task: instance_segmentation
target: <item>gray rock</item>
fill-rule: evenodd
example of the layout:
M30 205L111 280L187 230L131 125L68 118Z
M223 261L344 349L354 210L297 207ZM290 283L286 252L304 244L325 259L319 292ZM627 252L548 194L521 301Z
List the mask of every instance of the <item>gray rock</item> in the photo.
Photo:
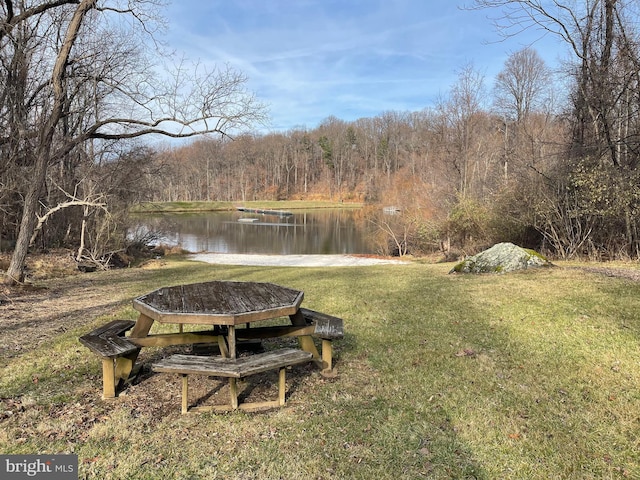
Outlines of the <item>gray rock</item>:
M535 267L551 266L552 264L542 255L533 250L522 248L511 243L500 243L476 255L467 258L453 267L449 273L503 273Z

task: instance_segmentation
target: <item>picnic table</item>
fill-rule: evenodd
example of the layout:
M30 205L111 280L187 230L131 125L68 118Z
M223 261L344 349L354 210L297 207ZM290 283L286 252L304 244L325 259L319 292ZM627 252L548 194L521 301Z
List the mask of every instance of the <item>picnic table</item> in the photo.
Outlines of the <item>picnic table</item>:
M289 315L293 326L306 327L306 323L299 310L305 294L301 291L270 283L254 282L213 281L202 283L165 287L134 299L133 306L140 314L128 340L141 346L155 346L210 342L215 336L224 357L236 358L237 327ZM149 335L150 330L155 321L162 323L169 323L181 325L190 324L214 326L213 335L209 332L190 334L182 332L166 335ZM300 336L302 347L318 357L309 336L295 328L290 330ZM282 330L271 332L270 336L281 336Z
M115 397L117 388L131 376L141 348L192 344L217 343L222 358L236 360L238 340L249 340L286 337L297 337L301 349L320 366L324 375L332 375L332 340L342 336L342 319L300 307L305 295L302 291L270 283L259 282L211 281L202 283L164 287L134 299L132 307L140 313L136 321L120 320L114 321L80 338L81 342L103 358L103 398ZM221 367L218 360L198 363L202 369L213 369L221 375L230 377L255 372L245 365L244 370L235 370ZM284 362L285 356L291 364L303 361L303 356L288 354L264 356L260 365L274 367ZM155 322L162 324L176 324L179 331L171 333L150 333ZM258 326L263 321L289 317L285 324ZM196 373L191 358L188 368L184 362L188 359L180 358L183 370ZM208 326L207 330L185 331L184 325ZM323 340L320 354L313 338ZM129 329L131 334L123 336Z

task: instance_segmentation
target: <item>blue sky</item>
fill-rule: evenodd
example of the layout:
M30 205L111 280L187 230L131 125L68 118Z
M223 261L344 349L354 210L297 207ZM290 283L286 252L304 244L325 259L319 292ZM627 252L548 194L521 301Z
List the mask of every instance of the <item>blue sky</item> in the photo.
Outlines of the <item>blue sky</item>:
M167 43L178 52L209 66L227 64L248 76L248 88L268 107L271 120L266 131L284 131L295 128L314 128L330 115L346 121L375 116L387 111L417 111L434 105L456 82L458 71L470 64L484 75L487 88L491 88L495 75L502 69L509 54L526 46L540 37L540 32L532 32L501 42L488 17L500 12L460 10L471 2L446 0L174 0L165 12L168 23ZM543 38L532 45L552 68L564 52L562 44L551 38Z

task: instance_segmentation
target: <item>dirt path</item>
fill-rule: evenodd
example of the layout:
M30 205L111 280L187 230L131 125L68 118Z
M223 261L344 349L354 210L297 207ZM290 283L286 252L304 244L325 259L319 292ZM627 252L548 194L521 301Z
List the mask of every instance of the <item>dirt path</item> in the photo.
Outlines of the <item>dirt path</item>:
M634 281L640 281L640 270L630 269L617 268L601 267L564 267L567 268L578 269L586 272L599 274L611 277L622 278L628 279Z
M53 336L81 327L92 322L96 317L114 312L131 301L131 293L122 287L123 282L131 282L144 273L139 269L117 270L87 274L80 274L77 270L75 264L68 254L58 253L57 254L30 258L28 264L35 286L12 288L0 286L0 358L9 358L34 349Z
M98 316L107 314L119 307L130 298L116 283L109 285L102 283L98 288L88 278L87 281L69 283L63 280L59 285L46 288L7 292L6 289L0 296L0 358L7 358L35 348L53 336L89 323Z

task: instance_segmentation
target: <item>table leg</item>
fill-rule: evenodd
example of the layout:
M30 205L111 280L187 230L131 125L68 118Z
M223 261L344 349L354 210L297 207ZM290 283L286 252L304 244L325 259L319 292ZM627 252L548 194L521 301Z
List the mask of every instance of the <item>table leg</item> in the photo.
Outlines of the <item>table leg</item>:
M322 339L322 358L323 362L322 371L323 376L334 376L335 372L333 371L332 362L332 342L326 339Z
M115 398L115 393L116 389L115 385L115 381L114 360L111 358L102 358L103 376L103 399L111 398Z
M147 336L155 320L143 314L140 314L129 336L133 338L139 338Z
M284 367L279 369L279 378L278 387L279 393L278 398L278 402L280 406L284 406L286 399L286 368Z
M135 362L137 359L140 348L137 351L129 355L116 358L115 367L115 373L114 377L116 382L119 383L127 381L133 369Z
M232 360L233 359L237 358L236 343L236 335L235 326L231 325L228 328L228 338L229 356Z
M238 400L237 379L235 378L229 378L230 394L230 400L232 409L235 410L238 408Z
M102 358L103 382L103 399L116 398L116 392L129 377L133 368L133 365L137 356L138 352L136 352L127 356L112 358Z
M138 350L126 356L115 358L115 364L112 368L113 373L112 376L114 384L114 396L115 394L115 389L128 379L130 376L140 351L140 347ZM153 319L143 314L140 314L128 338L142 338L147 337L150 330L154 322Z
M317 349L313 340L312 336L308 335L302 335L298 337L299 343L302 350L312 353L314 359L317 360L321 357ZM308 326L302 314L299 310L294 314L289 316L291 321L292 325L297 326Z
M182 414L186 414L188 411L188 377L185 373L182 376L182 409L181 407Z
M228 346L227 341L225 336L219 333L218 338L218 344L222 358L230 358Z

